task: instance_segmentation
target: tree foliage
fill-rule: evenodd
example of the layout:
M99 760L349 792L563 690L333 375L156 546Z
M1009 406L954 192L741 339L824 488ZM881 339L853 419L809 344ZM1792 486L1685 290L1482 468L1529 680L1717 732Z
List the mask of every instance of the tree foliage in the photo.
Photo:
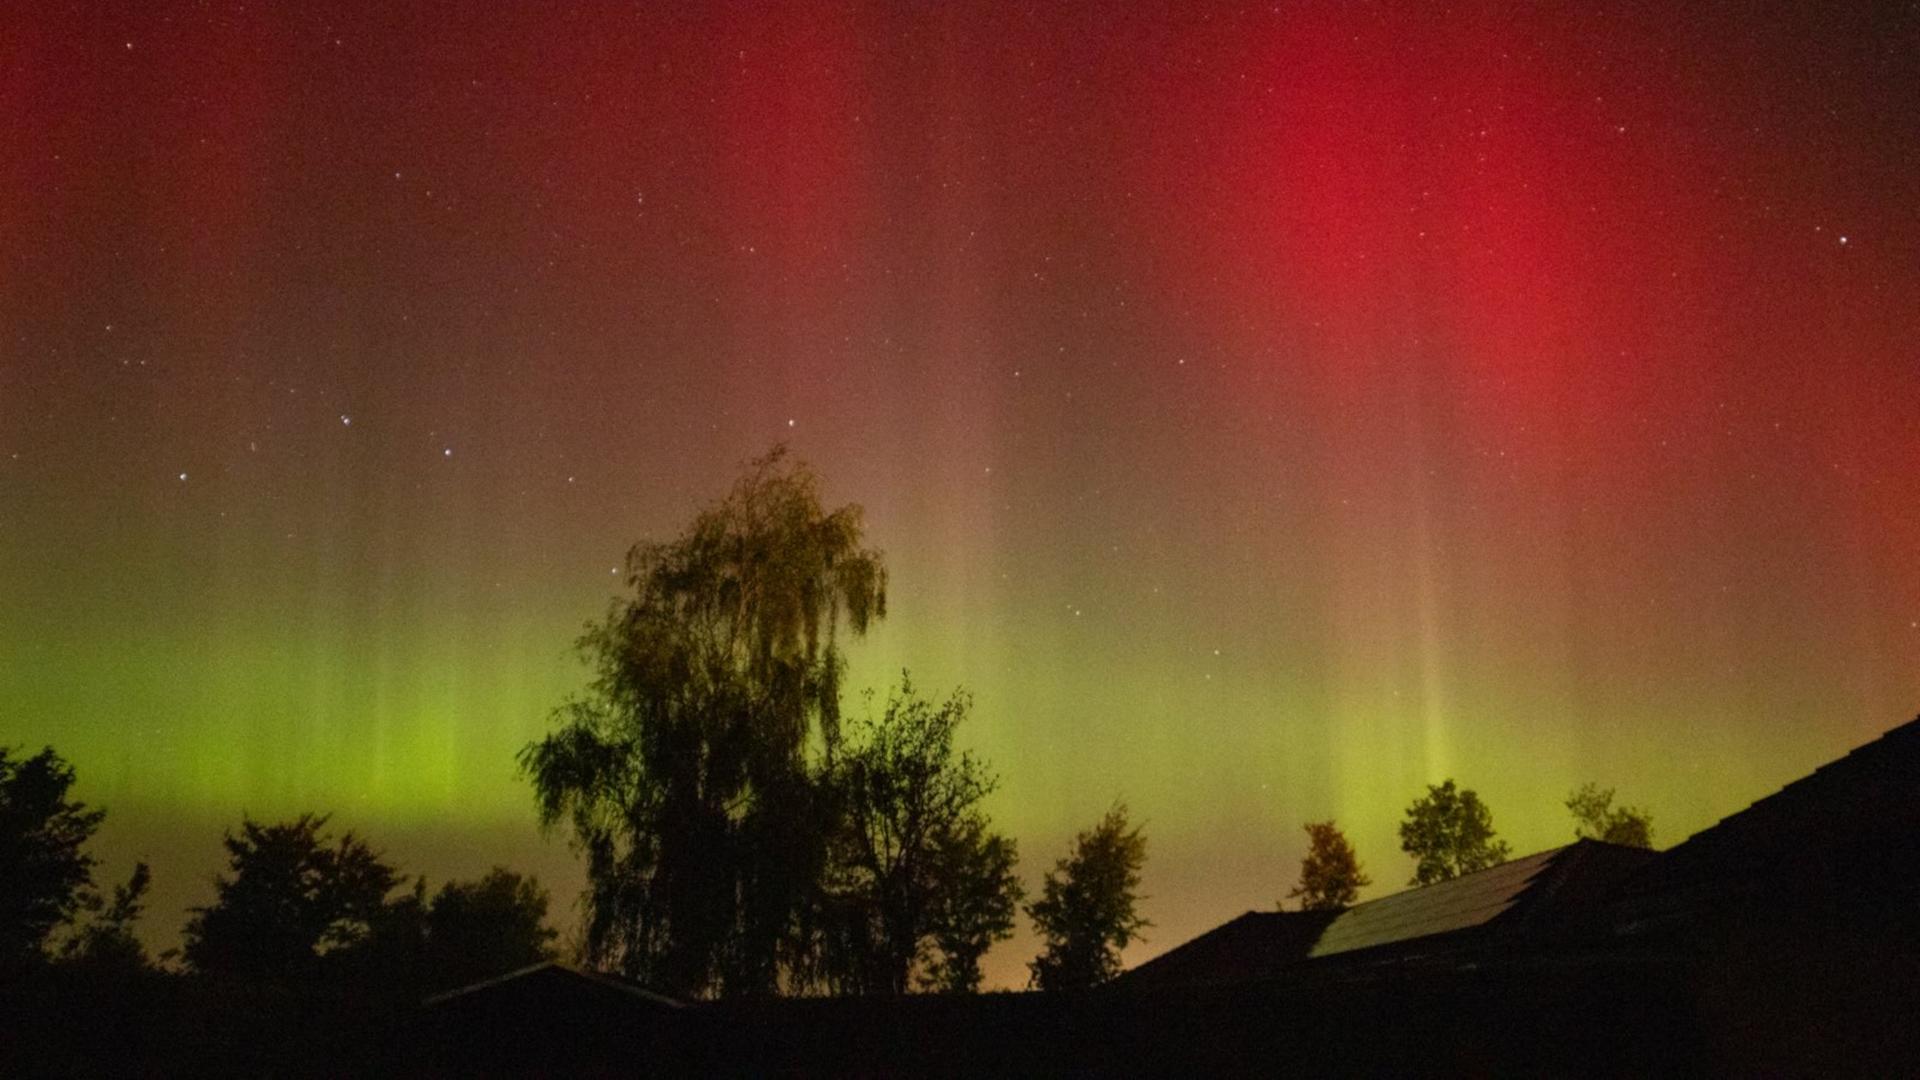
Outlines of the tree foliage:
M1343 832L1330 820L1324 822L1308 823L1303 827L1310 839L1309 851L1303 859L1299 883L1288 893L1288 898L1299 898L1301 911L1338 910L1351 905L1358 897L1359 890L1372 882L1362 871L1355 851Z
M556 931L545 925L549 896L536 879L497 866L479 880L446 882L430 898L425 880L416 878L412 889L383 903L366 921L366 929L353 942L327 952L322 963L334 978L383 995L415 999L429 992L460 987L550 959Z
M1402 849L1417 859L1416 872L1408 884L1424 886L1503 863L1510 857L1509 844L1495 837L1490 811L1473 790L1459 790L1451 778L1438 785L1428 785L1428 794L1410 805L1399 828Z
M534 876L524 876L499 866L472 882L449 882L441 887L425 911L426 941L432 980L437 986L460 986L551 959L557 932L546 924L550 896Z
M1613 807L1614 789L1600 789L1594 782L1588 782L1570 794L1565 804L1575 820L1575 836L1628 846L1651 849L1653 829L1651 813L1636 807Z
M1127 807L1117 802L1096 826L1077 835L1070 855L1058 861L1045 877L1041 897L1025 909L1043 938L1044 951L1029 964L1032 985L1044 990L1085 988L1107 981L1120 972L1120 951L1151 924L1136 912L1146 842L1139 826L1130 826Z
M69 797L75 777L73 768L50 748L22 759L0 745L0 975L45 960L49 937L88 905L94 859L82 849L104 819L104 813Z
M900 688L889 697L883 716L851 723L844 739L834 739L825 780L838 826L830 853L828 915L822 962L829 983L839 989L865 993L905 993L917 971L923 986L954 991L975 990L980 982L980 959L992 942L1009 937L1022 890L1013 872L1014 842L991 832L980 802L995 788L996 778L970 752L956 752L953 735L970 710L970 698L960 691L939 705L918 697L904 674Z
M989 830L984 819L975 816L941 837L937 853L942 888L936 893L929 919L934 947L921 981L922 988L951 993L977 993L982 980L982 959L994 943L1011 937L1016 909L1026 893L1014 870L1018 854L1015 840Z
M146 895L151 883L150 869L146 863L138 862L126 883L115 887L112 899L108 901L95 895L87 898L85 906L92 914L64 943L61 950L61 961L122 977L148 971L151 966L144 946L135 935L134 926L143 911Z
M194 970L266 977L299 977L315 973L322 956L364 944L390 913L386 897L403 878L351 831L334 841L323 831L329 817L308 813L290 822L264 825L245 819L238 835L229 832L224 838L230 873L217 876L215 903L194 909L185 928L184 958Z
M860 635L885 613L885 573L879 552L863 547L861 509L854 505L824 511L815 473L779 448L754 462L725 499L701 512L679 538L635 545L627 559L629 594L615 601L604 621L589 628L578 644L596 677L588 696L561 707L558 729L522 752L521 765L533 781L543 824L567 822L588 863L585 934L589 957L679 996L768 992L808 971L809 915L816 903L830 823L807 763L808 742L838 737L841 628Z

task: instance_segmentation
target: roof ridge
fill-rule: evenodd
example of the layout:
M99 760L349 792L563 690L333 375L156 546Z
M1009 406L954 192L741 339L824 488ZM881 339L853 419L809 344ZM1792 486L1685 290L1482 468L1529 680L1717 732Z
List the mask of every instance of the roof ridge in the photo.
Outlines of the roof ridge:
M552 969L665 1007L680 1008L685 1005L681 1001L648 989L620 975L599 971L562 961L549 959L541 961L473 983L431 995L422 1001L422 1005L433 1006L507 983L546 969Z

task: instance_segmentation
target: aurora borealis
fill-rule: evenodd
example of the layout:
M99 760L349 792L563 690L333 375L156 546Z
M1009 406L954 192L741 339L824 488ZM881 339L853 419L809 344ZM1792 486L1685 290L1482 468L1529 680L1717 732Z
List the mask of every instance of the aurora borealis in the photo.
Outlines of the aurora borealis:
M926 691L964 684L977 698L969 741L1001 774L995 820L1019 840L1029 885L1119 795L1147 825L1148 956L1287 891L1312 819L1337 818L1383 894L1411 873L1393 826L1424 783L1451 776L1480 793L1518 854L1567 840L1566 792L1593 779L1654 812L1657 843L1669 844L1920 712L1920 14L1909 5L1470 6L1307 4L765 6L118 3L73 10L19 4L0 20L0 744L55 747L79 768L81 797L106 808L105 875L146 856L157 872L147 934L168 944L185 905L207 900L222 826L318 808L435 882L502 863L543 874L562 908L580 878L560 836L543 841L512 757L585 676L568 644L611 594L630 543L673 534L753 456L782 439L821 471L830 503L860 501L893 577L889 619L851 652L853 686L882 688L905 665ZM1025 936L988 958L1002 984L1020 979Z

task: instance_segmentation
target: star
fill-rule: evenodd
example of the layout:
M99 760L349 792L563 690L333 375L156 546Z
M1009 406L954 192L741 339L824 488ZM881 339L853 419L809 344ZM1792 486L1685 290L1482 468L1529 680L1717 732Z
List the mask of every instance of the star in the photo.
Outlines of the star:
M443 449L443 457L450 458L453 452L451 448L449 447Z
M351 416L346 414L341 414L339 418L342 425L345 426L351 426L352 420Z
M183 471L178 474L178 481L184 482L188 480L188 473Z

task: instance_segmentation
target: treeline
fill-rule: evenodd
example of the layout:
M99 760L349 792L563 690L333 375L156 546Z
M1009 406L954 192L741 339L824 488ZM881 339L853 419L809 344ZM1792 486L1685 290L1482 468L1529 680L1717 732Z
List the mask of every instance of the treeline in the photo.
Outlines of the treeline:
M227 869L216 878L214 900L189 912L179 949L151 957L135 931L152 877L148 865L139 862L127 881L104 893L94 880L96 861L86 847L105 815L72 798L75 770L50 748L24 758L0 746L0 974L12 981L50 972L99 980L134 980L164 974L297 988L330 985L367 989L408 1000L551 958L556 932L546 924L549 896L535 878L497 867L475 881L449 881L430 891L425 878L408 878L353 832L330 835L327 816L311 814L269 825L247 819L224 837Z
M25 759L0 746L0 975L12 981L53 967L95 981L175 974L297 986L370 987L406 1002L555 957L557 933L547 922L549 895L536 879L498 866L477 880L447 882L431 892L424 877L409 880L352 831L331 836L326 816L310 814L272 825L246 819L224 838L227 869L215 879L214 902L190 910L180 948L152 958L134 931L152 876L145 862L107 893L94 882L95 859L84 849L105 815L71 798L74 770L50 748ZM977 991L985 950L1010 935L1024 889L1014 872L1015 844L992 830L979 804L994 782L985 766L953 744L970 702L960 693L937 705L917 697L905 679L880 716L851 721L832 765L813 779L843 818L830 840L815 898L821 904L814 971L831 992L897 994L912 990ZM1146 839L1117 803L1045 877L1041 895L1025 907L1046 945L1029 966L1035 987L1094 986L1120 973L1119 952L1150 924L1137 913ZM1399 828L1403 850L1416 861L1410 885L1428 885L1504 862L1510 853L1479 796L1448 779L1410 805ZM1350 907L1370 883L1348 838L1331 820L1304 825L1310 843L1289 896L1304 911ZM1567 797L1576 837L1650 848L1652 818L1644 809L1614 806L1614 791L1588 783Z
M136 933L152 878L144 861L108 893L95 880L96 858L86 849L106 814L71 797L76 771L50 747L28 758L0 746L0 990L52 977L96 985L184 979L305 994L350 994L395 1006L556 957L557 931L548 924L549 895L536 878L497 866L477 880L445 882L432 891L424 877L408 878L355 832L330 833L328 816L310 813L269 825L246 818L222 839L227 858L210 903L189 910L180 946L153 957ZM1023 890L1013 872L1013 842L990 831L977 803L993 784L983 765L953 748L953 732L969 705L963 694L934 707L904 683L880 717L853 721L830 774L817 778L846 819L827 864L836 876L820 886L825 908L818 964L855 981L828 981L833 992L976 991L985 949L1009 935ZM1049 943L1034 965L1037 986L1089 986L1118 972L1118 954L1145 923L1133 913L1145 841L1118 803L1046 877L1042 896L1027 909ZM590 945L568 956L594 962Z
M673 997L977 991L984 957L1025 912L1043 945L1028 965L1031 986L1049 991L1094 986L1119 973L1121 952L1150 925L1138 909L1147 840L1121 801L1076 837L1030 895L1017 874L1018 844L993 826L984 805L998 777L957 738L972 706L965 692L925 698L908 678L851 717L841 714L842 644L886 617L887 578L881 553L864 545L860 507L823 508L815 473L776 447L672 541L639 544L627 556L626 590L577 642L593 676L586 692L558 708L551 732L519 753L543 825L566 832L587 866L580 934L566 958L625 975ZM51 968L137 978L159 971L263 985L350 988L405 1001L555 956L546 892L536 880L500 867L474 882L410 879L351 831L334 837L323 814L266 824L245 820L224 838L228 863L209 905L191 910L177 955L150 959L134 932L151 876L145 864L109 892L96 886L86 844L103 816L72 799L73 770L50 749L25 759L0 746L0 979ZM1510 855L1484 802L1449 778L1409 805L1398 833L1421 886L1496 864ZM1349 906L1370 882L1352 845L1333 821L1307 823L1308 851L1289 899L1310 910ZM1568 797L1578 836L1651 847L1651 817L1590 783Z
M153 875L143 862L119 884L98 883L90 843L106 815L74 798L75 770L50 747L29 756L0 746L0 1075L353 1075L378 1073L394 1049L387 1042L426 996L550 957L556 933L546 925L548 895L533 878L498 867L476 880L429 883L406 876L354 833L331 834L325 816L309 814L276 824L244 820L224 837L226 860L209 903L189 911L180 946L153 957L136 933Z

